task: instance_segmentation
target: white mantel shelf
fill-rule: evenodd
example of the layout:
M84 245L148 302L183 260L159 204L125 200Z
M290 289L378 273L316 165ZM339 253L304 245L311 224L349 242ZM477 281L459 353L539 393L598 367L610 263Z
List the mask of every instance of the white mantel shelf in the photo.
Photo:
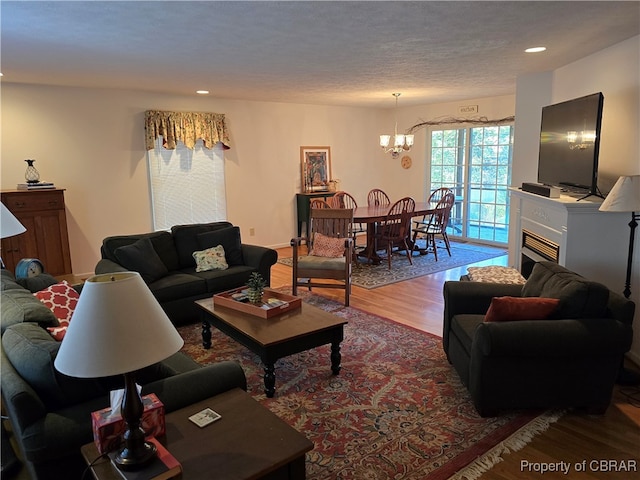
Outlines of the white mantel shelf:
M613 291L622 293L624 286L628 247L630 214L604 212L598 211L603 199L594 196L578 201L578 197L562 195L558 198L550 198L523 191L518 188L509 188L511 197L509 259L512 266L520 269L522 249L522 229L529 230L559 245L559 264L588 278L604 284Z

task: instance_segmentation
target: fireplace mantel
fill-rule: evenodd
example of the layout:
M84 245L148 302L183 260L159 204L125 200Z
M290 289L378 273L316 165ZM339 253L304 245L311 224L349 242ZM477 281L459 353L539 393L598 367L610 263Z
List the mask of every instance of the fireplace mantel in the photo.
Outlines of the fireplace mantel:
M511 195L509 257L510 265L520 270L523 250L523 229L558 245L558 263L590 279L601 282L614 291L621 292L624 288L624 282L628 248L628 224L631 214L602 212L598 210L602 202L597 196L578 201L577 197L562 195L558 198L549 198L523 191L518 188L510 188ZM536 260L545 259L532 254L525 247L524 252Z

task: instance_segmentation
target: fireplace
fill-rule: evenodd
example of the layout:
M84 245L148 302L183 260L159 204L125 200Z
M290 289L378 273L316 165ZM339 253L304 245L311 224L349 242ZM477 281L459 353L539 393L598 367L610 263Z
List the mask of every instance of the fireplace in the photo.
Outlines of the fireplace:
M560 256L560 245L544 237L529 230L523 228L521 234L521 247L520 272L526 278L528 278L536 262L544 260L550 261L558 263Z
M528 277L535 261L553 261L581 275L599 281L614 290L621 289L620 285L627 259L628 245L628 218L626 213L599 212L601 200L594 197L579 201L575 198L563 194L558 198L548 198L514 188L510 189L511 197L509 259L510 267L519 268L523 277Z

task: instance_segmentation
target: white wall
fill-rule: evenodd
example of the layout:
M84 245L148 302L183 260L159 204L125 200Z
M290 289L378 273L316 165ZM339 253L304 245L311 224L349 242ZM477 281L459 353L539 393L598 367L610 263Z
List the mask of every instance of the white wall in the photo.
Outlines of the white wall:
M463 101L402 108L398 115L398 132L403 133L413 125L429 121L441 121L445 119L465 119L477 117L485 117L492 120L499 119L514 115L515 107L515 95L502 96L467 100ZM413 166L406 174L406 182L394 185L397 189L390 192L396 197L401 196L402 190L408 186L411 191L420 192L414 199L427 200L425 186L428 179L428 149L430 145L430 129L425 127L415 133L415 145L409 153L413 161ZM400 158L393 160L388 154L388 161L385 165L388 169L390 175L400 168L401 153ZM474 105L478 107L477 113L465 114L459 114L459 107ZM386 128L379 133L393 133L393 122L389 122ZM462 128L467 125L445 125L435 128Z
M518 187L524 182L536 182L537 176L538 159L541 123L541 106L552 104L551 87L552 72L544 72L525 75L518 78L517 83L516 106L515 110L516 122L514 137L512 181L512 186Z
M640 97L640 35L554 71L552 82L552 103L558 102L600 91L604 93L604 102L598 173L598 185L603 192L608 192L620 175L640 174Z
M619 176L640 174L640 81L640 35L620 43L551 72L531 74L519 77L517 81L513 185L520 186L522 182L535 182L537 178L538 135L540 131L541 107L601 91L604 96L604 104L599 161L599 188L606 194ZM628 220L622 220L618 228L613 231L602 232L602 250L593 252L594 256L606 256L618 265L618 283L604 282L612 290L622 294L626 272L627 251L608 249L612 239L629 238L628 221L632 218L630 213ZM631 282L632 300L640 306L640 235L636 235ZM634 340L630 356L640 365L640 308L636 308ZM516 232L510 231L510 252L514 251L513 242L518 241ZM517 265L517 259L510 258L510 265Z
M231 132L232 149L226 152L228 220L242 227L243 240L269 246L286 245L295 232L294 198L300 184L299 146L304 145L330 145L332 150L333 176L343 180L342 186L363 196L371 183L380 183L374 163L386 160L377 147L374 135L383 113L364 109L233 101L209 98L171 96L119 90L68 88L2 83L2 189L10 189L23 180L26 158L34 158L43 180L55 182L56 186L65 188L73 270L78 274L92 272L99 257L99 248L103 238L110 235L145 232L151 230L151 214L147 180L146 156L143 143L144 111L149 109L217 112L226 114ZM359 169L371 169L367 181ZM255 237L249 237L249 228L255 228Z

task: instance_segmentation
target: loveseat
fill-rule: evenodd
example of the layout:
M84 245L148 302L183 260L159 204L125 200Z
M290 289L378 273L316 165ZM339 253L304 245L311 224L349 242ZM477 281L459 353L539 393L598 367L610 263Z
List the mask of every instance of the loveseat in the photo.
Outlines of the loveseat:
M494 416L503 410L566 407L586 408L590 413L603 413L608 407L624 354L629 350L632 342L632 326L635 304L622 296L553 262L538 262L524 285L488 283L468 281L449 281L444 284L444 306L443 347L449 361L453 365L470 394L477 411L483 416ZM534 305L550 304L549 298L557 300L551 309Z
M95 269L96 274L130 270L139 272L173 323L177 325L193 322L199 318L199 311L194 301L227 290L245 285L252 272L259 272L269 285L270 279L270 270L277 260L277 252L270 248L242 243L239 228L228 222L215 222L204 224L179 225L171 227L171 232L161 231L150 233L108 237L104 239L101 248L101 257ZM228 269L197 271L197 265L193 253L209 249L222 244Z
M80 479L85 465L80 453L80 446L93 441L90 412L109 406L109 390L122 388L122 376L96 379L83 379L68 377L56 371L53 364L60 345L44 327L58 325L58 319L31 292L18 283L10 272L2 270L1 297L0 301L2 333L0 359L3 414L8 416L15 439L30 476L35 479ZM200 366L189 357L180 352L165 360L138 372L136 381L143 386L142 395L154 392L163 403L167 413L234 388L246 389L246 380L242 368L236 362L222 362L207 366ZM47 274L30 279L28 286L36 289L43 288L57 281Z

